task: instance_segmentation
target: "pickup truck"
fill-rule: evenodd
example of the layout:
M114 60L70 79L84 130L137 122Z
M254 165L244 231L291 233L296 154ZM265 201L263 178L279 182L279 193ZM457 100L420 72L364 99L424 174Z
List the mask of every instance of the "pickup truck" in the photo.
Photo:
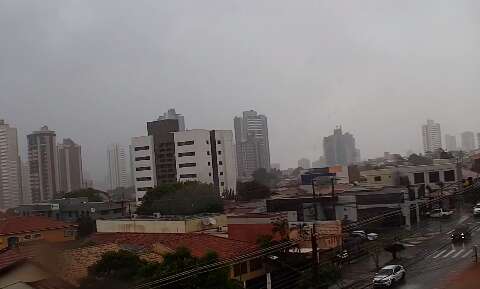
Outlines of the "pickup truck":
M429 215L433 218L444 218L449 217L455 213L451 210L445 211L447 210L439 209L435 209L431 211Z

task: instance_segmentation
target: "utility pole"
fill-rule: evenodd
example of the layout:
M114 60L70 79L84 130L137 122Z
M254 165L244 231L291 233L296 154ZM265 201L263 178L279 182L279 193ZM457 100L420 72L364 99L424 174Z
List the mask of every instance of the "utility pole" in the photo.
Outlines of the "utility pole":
M312 227L311 233L312 253L312 278L313 284L317 285L318 283L317 276L318 278L318 252L316 236L315 223L314 223Z
M315 188L315 181L313 177L312 180L312 191L313 203L314 207L315 221L318 220L318 213L316 197Z
M475 263L478 263L478 246L473 246L474 260Z

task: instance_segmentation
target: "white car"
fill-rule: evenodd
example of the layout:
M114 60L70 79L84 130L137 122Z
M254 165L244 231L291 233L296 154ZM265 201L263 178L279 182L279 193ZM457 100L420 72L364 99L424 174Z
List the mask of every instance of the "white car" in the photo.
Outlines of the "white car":
M478 203L473 209L473 215L476 216L480 216L480 203Z
M368 233L368 234L364 231L363 231L357 230L359 231L355 231L351 232L352 237L353 236L357 236L363 239L365 239L371 241L378 239L379 235L375 233Z
M390 265L384 267L376 273L374 277L373 282L374 287L390 287L396 283L397 282L404 280L405 276L406 276L406 272L403 266L399 265Z
M442 209L435 209L430 212L430 217L435 218L446 218L452 216L454 212L450 210L448 211L446 211Z

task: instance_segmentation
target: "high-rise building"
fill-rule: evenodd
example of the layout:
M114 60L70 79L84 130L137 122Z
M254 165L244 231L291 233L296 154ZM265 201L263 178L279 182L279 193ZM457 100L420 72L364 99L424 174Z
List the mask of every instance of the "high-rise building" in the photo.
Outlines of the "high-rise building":
M160 121L170 119L176 120L178 121L179 131L184 131L185 129L185 125L184 116L180 114L177 114L174 108L171 108L173 109L169 109L165 114L164 112L163 116L159 116L157 120Z
M439 123L435 123L434 121L429 119L428 121L427 119L427 124L422 126L422 130L423 142L424 152L433 152L438 149L442 148L441 132L440 125Z
M338 127L334 130L334 134L324 138L323 142L323 146L325 157L326 163L328 166L339 165L348 165L356 162L359 158L359 150L355 146L355 139L352 134L348 133L342 133L342 127Z
M125 188L129 186L128 181L129 177L127 171L127 166L126 162L127 156L125 150L118 144L110 144L107 149L107 177L109 189L113 190L120 187L124 187Z
M213 184L215 190L219 195L223 196L227 194L236 194L237 170L235 156L235 149L232 132L228 130L211 130L195 129L181 132L174 132L177 179L179 182L190 181L196 181Z
M318 168L325 167L326 165L326 160L324 156L320 156L318 160L312 162L312 167L314 168Z
M462 148L462 150L468 152L473 151L475 148L475 137L473 132L469 131L466 131L461 134Z
M17 129L8 125L4 120L0 119L0 209L4 210L7 209L18 206L22 201L22 188L21 184L22 180L20 158L18 152L18 144Z
M477 133L477 146L480 150L480 133Z
M300 167L304 169L309 169L311 168L311 164L310 160L305 158L300 158L302 159L298 160L298 167Z
M176 172L175 149L174 132L179 132L179 121L176 119L166 119L164 120L160 120L149 122L147 124L148 135L153 137L155 159L154 160L156 167L155 174L156 172L156 180L157 184L172 183L176 183Z
M57 145L57 151L59 179L59 192L69 192L79 190L82 188L83 182L82 159L81 146L77 144L69 138L63 139L63 143Z
M24 161L26 162L22 162L21 166L22 180L22 195L20 203L23 204L31 204L32 202L31 191L30 186L30 182L29 161Z
M55 131L49 130L48 126L43 126L39 131L35 131L27 136L30 180L30 186L32 202L36 203L49 201L56 196L59 191L58 174L58 167L56 143L56 136Z
M250 178L255 171L260 168L264 168L270 171L270 156L268 132L267 116L259 115L256 111L251 110L249 111L244 111L242 117L234 117L234 123L235 135L237 159L238 176L241 178Z
M458 149L457 145L456 136L447 134L445 135L446 149L448 151L456 151Z
M134 183L137 203L140 203L148 190L153 188L157 185L154 146L154 136L147 136L133 137L131 140L131 148L133 165L134 179Z

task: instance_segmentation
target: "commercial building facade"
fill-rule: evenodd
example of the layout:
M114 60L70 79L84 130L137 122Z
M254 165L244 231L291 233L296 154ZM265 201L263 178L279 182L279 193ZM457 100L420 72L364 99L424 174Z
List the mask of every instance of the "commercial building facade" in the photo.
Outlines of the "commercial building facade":
M17 129L9 126L5 121L0 119L0 210L3 210L17 206L18 204L22 202L22 178L20 158L18 152L18 144Z
M234 123L238 176L241 178L250 178L255 171L260 168L264 168L269 171L271 167L270 158L268 128L267 117L264 115L259 115L254 109L249 111L244 111L241 117L234 117Z
M142 136L140 137L135 137L131 139L131 151L133 167L132 168L134 176L134 183L137 203L141 202L146 192L157 185L155 160L155 156L153 136Z
M429 119L426 124L422 126L422 132L424 152L433 152L438 149L442 148L441 128L439 123L435 123L434 121Z
M62 144L57 145L58 168L59 174L59 192L69 192L78 190L82 188L83 184L82 156L81 151L81 146L77 144L70 139L64 139Z
M43 126L39 131L35 131L27 136L28 146L29 171L30 177L30 189L33 202L38 202L49 201L56 195L59 190L58 175L58 167L56 143L56 136L55 131L49 130L47 126Z
M125 151L123 147L118 144L110 144L107 149L107 174L109 189L113 190L120 187L124 187L124 188L129 186L128 178L127 166L126 162L127 156Z
M227 130L208 130L197 129L174 133L177 182L192 181L196 181L213 184L216 192L221 195L228 193L236 193L237 170L232 132Z

